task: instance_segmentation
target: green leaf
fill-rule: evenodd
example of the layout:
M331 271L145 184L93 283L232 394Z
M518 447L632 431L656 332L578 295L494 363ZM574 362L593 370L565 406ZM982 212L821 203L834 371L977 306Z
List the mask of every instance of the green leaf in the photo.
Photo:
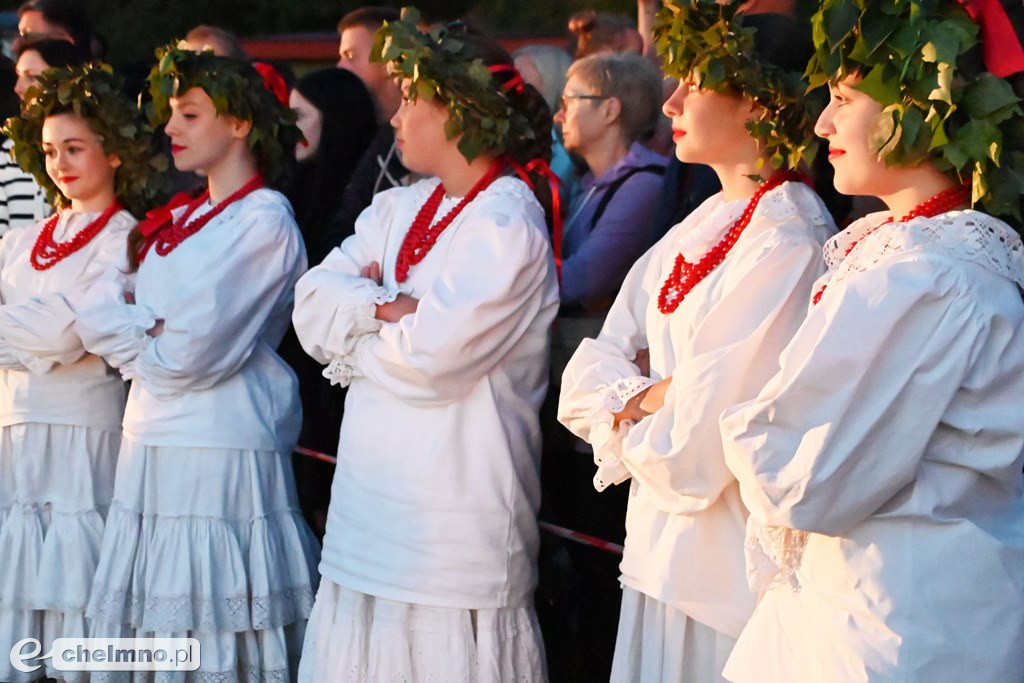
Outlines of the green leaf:
M859 18L859 10L854 2L843 2L835 5L829 10L822 10L824 22L823 26L830 43L839 43L849 35L856 26Z
M902 97L900 92L899 83L888 64L883 63L874 66L868 74L855 88L885 106L901 101Z
M976 81L965 88L963 102L969 116L976 119L989 117L1003 109L1016 106L1020 101L1008 82L989 73L985 73Z

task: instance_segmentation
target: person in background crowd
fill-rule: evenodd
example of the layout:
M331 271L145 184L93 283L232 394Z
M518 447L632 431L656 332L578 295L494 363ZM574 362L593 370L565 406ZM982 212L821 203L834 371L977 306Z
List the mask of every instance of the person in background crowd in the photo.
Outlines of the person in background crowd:
M326 223L340 200L341 193L377 128L374 102L359 78L347 70L332 68L306 74L297 81L290 94L290 105L297 115L297 124L305 139L296 145L297 170L287 193L306 246L309 262L318 265L333 246L324 242ZM303 426L298 442L300 446L331 455L336 453L345 392L331 385L321 374L322 367L304 352L291 328L279 348L280 355L292 366L299 378L299 390L303 408ZM334 466L298 455L294 463L300 503L317 536L323 536Z
M380 127L364 153L345 190L339 207L332 217L325 231L326 244L336 246L353 233L356 218L367 207L378 192L401 185L408 180L408 173L396 152L394 132L388 122L401 103L401 94L397 85L388 73L385 63L371 61L371 49L374 43L374 35L385 23L399 19L398 9L385 7L362 7L345 15L337 25L340 38L338 67L356 74L374 97Z
M423 34L417 27L418 13L407 7L400 20L387 23L380 45L390 45L388 66L401 80L405 99L392 121L406 164L429 179L381 193L358 220L356 232L298 282L294 323L304 347L340 385L350 385L324 545L323 579L311 619L300 670L300 681L546 681L543 648L532 601L536 576L539 434L537 412L545 390L548 329L557 309L557 285L542 205L514 168L520 167L543 198L548 180L531 170L549 154L551 115L541 96L518 75L509 56L495 44L456 26ZM426 95L419 85L436 83L436 95ZM484 128L486 119L509 125ZM491 73L485 84L474 75Z
M212 50L216 55L230 57L238 59L248 59L236 35L228 30L211 25L201 24L193 28L186 33L184 40L188 48L193 51Z
M1024 71L1024 52L1008 18L1024 16L1020 2L960 6L951 0L899 3L832 0L813 17L816 34L825 36L808 68L816 82L829 82L832 97L815 130L827 142L838 191L881 198L887 208L854 222L825 246L830 276L817 285L806 320L781 356L781 369L757 397L726 411L721 420L725 457L750 511L747 541L751 586L764 595L733 652L724 675L732 681L767 683L802 681L1021 681L1024 676L1024 362L1024 248L1019 233L996 215L1021 225L1024 146L1020 102L1004 77ZM862 51L861 36L882 35L891 26L899 27L901 50ZM897 108L895 145L877 122L889 107ZM940 33L959 36L935 57L933 37ZM825 31L841 20L850 33ZM999 165L988 154L998 144Z
M579 59L600 52L621 53L625 52L640 53L643 48L643 40L634 22L628 16L590 10L584 10L571 16L568 23L568 29L575 38L574 58Z
M5 138L0 147L0 237L12 228L32 225L50 214L51 209L44 189L31 174L21 169L11 156L13 141ZM17 57L14 91L18 98L24 100L29 89L37 84L40 74L51 68L79 66L89 61L89 54L65 40L42 40L34 41L19 39L15 46Z
M0 554L4 558L0 597L0 650L6 653L23 638L36 638L48 653L55 638L82 638L88 636L86 610L113 488L126 386L100 357L87 353L73 329L76 310L84 301L115 295L108 282L126 268L125 245L128 233L149 206L148 178L162 167L153 157L149 131L135 106L120 94L121 80L100 66L49 70L40 76L22 116L7 120L7 129L19 161L50 193L60 213L34 225L11 229L0 243ZM50 676L68 680L87 680L87 673L57 671L51 659L33 673L17 672L6 657L0 659L0 681L28 681ZM136 136L121 136L124 127L134 127Z
M681 82L663 109L671 118L678 158L687 163L705 163L714 169L724 189L697 208L640 259L628 275L597 339L585 339L564 372L558 419L594 446L597 490L618 484L630 487L622 568L623 597L611 681L718 682L727 657L756 603L746 584L743 552L745 513L737 484L722 456L718 419L724 408L755 395L778 368L778 355L804 317L814 282L825 270L820 247L835 230L826 207L793 169L813 154L812 118L801 77L810 43L796 22L777 15L744 16L708 0L667 1L654 28L667 66Z
M523 46L513 53L514 64L525 81L533 86L541 93L552 112L558 111L568 68L572 61L566 50L548 45L539 44ZM561 180L562 204L565 208L569 206L579 187L579 180L572 160L562 144L561 134L557 127L553 131L551 168Z
M590 449L564 429L555 418L557 398L566 363L585 337L596 337L627 272L652 244L650 225L667 159L643 146L661 115L661 75L649 61L639 55L602 52L577 60L571 65L555 121L560 124L566 148L583 160L587 167L578 195L569 207L561 248L560 313L552 332L551 385L544 413L545 456L543 460L544 520L615 542L621 542L626 505L625 489L599 496L593 489ZM593 680L607 677L621 593L617 583L617 558L606 553L570 544L550 544L564 549L581 585L568 594L547 593L554 605L545 619L545 628L567 638L565 649L594 649L575 676ZM545 589L552 589L553 577L545 579Z
M29 0L18 8L18 28L20 36L28 40L37 40L41 39L69 41L96 59L103 59L105 48L102 38L95 33L83 3L72 0Z
M180 195L164 208L151 212L128 238L129 265L137 270L123 302L82 310L75 325L87 349L103 356L131 381L114 492L88 613L93 637L194 637L201 642L201 666L196 675L210 680L291 680L295 674L296 659L318 581L316 541L300 514L290 463L301 415L294 373L274 351L288 327L295 282L306 267L302 240L285 197L270 188L284 185L299 136L291 109L264 85L264 78L246 61L170 47L161 49L149 80L151 124L165 123L176 167L206 176L208 190L195 198ZM127 679L130 673L114 673L104 678Z

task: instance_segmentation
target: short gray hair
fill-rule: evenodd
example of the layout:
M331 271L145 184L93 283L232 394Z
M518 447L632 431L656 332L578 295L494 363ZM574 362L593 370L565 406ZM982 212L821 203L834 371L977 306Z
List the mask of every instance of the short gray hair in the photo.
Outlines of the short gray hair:
M598 53L579 59L570 66L566 78L577 77L601 95L618 99L622 105L620 119L623 132L630 143L647 139L653 132L661 115L662 95L662 74L647 58L631 53Z
M525 58L531 62L543 81L541 84L535 84L552 112L558 111L559 102L567 77L566 73L572 60L568 53L564 50L555 46L540 44L531 44L517 49L512 55L513 59Z

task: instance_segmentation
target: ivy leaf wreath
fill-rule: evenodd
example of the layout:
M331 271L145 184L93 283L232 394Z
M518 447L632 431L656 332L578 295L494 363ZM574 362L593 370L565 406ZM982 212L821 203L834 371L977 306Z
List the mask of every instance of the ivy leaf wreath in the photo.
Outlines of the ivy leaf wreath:
M20 117L8 118L2 132L13 140L12 155L22 169L31 174L46 192L48 201L58 210L70 207L71 201L62 194L46 172L45 159L41 146L43 125L47 117L65 113L81 116L98 136L107 154L116 154L122 162L115 172L115 194L131 213L139 217L164 198L167 190L166 174L169 164L165 156L154 152L152 130L144 121L139 110L123 94L123 79L116 75L109 65L96 63L77 67L50 69L40 75L38 84L28 89Z
M720 92L740 92L761 105L760 116L747 125L751 135L761 142L773 169L784 168L796 169L802 162L810 163L817 151L817 141L813 133L813 124L820 110L820 103L806 96L807 84L801 75L753 58L755 28L743 26L742 15L737 12L737 2L721 5L713 0L666 0L656 17L653 30L656 47L663 60L663 69L668 75L682 80L692 78L698 87Z
M872 127L870 145L888 165L912 166L927 160L960 181L972 181L972 202L991 214L1020 222L1022 215L1021 198L1024 193L1024 119L1019 100L1008 82L985 71L981 61L977 26L960 6L948 0L823 0L821 8L811 19L816 52L806 71L812 87L855 74L863 78L855 87L884 106Z
M376 35L371 57L373 61L386 63L390 75L405 82L406 96L409 100L436 98L447 107L450 116L444 129L449 140L461 136L456 146L469 162L483 154L498 156L507 150L512 139L534 139L536 134L527 117L512 107L481 58L470 56L465 43L458 38L458 25L434 28L425 32L419 29L420 15L415 7L404 7L398 21L385 22Z

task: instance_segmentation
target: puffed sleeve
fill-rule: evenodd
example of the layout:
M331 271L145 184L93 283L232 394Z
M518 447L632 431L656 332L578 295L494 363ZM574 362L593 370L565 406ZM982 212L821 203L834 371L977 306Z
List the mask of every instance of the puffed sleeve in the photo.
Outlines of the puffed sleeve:
M216 261L203 271L203 277L173 283L177 291L169 310L156 312L164 321L163 333L147 340L145 347L134 360L122 365L122 375L141 383L147 391L161 398L170 398L186 392L209 389L240 369L260 342L269 318L284 304L290 305L297 276L305 267L305 255L300 235L289 212L282 209L257 211L241 217L230 249L215 254Z
M416 311L395 323L383 323L378 334L367 335L350 358L354 371L409 403L429 406L446 404L464 397L520 340L543 309L555 306L557 298L552 258L539 206L522 206L517 199L499 195L487 198L472 214L472 227L458 231L445 253L445 268L421 298Z
M126 214L119 214L101 236L103 243L101 248L95 250L86 267L72 278L62 283L61 292L41 295L19 303L0 305L0 339L29 371L43 374L59 364L70 364L79 360L86 352L82 341L75 328L76 313L89 302L106 297L110 280L117 278L126 267L125 244L126 234L135 221ZM42 277L68 277L59 273L46 273Z
M725 408L756 395L778 368L778 357L804 318L813 284L824 269L820 248L814 241L785 238L768 240L740 255L720 284L723 294L712 303L687 340L678 347L674 373L663 407L632 427L622 441L622 460L634 479L646 487L663 511L689 514L709 508L734 479L720 455L719 417Z
M957 295L966 287L962 275L937 258L899 254L870 270L833 283L780 358L781 369L755 399L724 412L721 422L726 463L739 481L744 502L758 523L838 536L871 515L913 480L925 447L968 370L987 324L974 310L969 297Z
M376 305L393 301L398 293L390 291L361 276L361 270L372 262L382 262L387 233L398 192L385 192L377 195L371 205L361 213L356 222L355 233L347 238L326 257L321 265L314 267L297 282L293 322L298 339L307 353L321 364L329 363L335 358L346 357L354 351L356 343L362 336L378 332L382 324L375 316Z
M653 275L648 273L652 262L657 262L658 247L654 247L638 260L629 271L596 339L584 339L567 364L563 373L558 406L558 419L567 429L593 446L595 462L598 468L593 482L599 491L628 479L628 473L620 463L621 439L627 426L613 427L614 413L621 411L626 400L653 383L649 378L641 376L641 370L634 362L638 352L648 348L644 319L649 302L649 288Z

